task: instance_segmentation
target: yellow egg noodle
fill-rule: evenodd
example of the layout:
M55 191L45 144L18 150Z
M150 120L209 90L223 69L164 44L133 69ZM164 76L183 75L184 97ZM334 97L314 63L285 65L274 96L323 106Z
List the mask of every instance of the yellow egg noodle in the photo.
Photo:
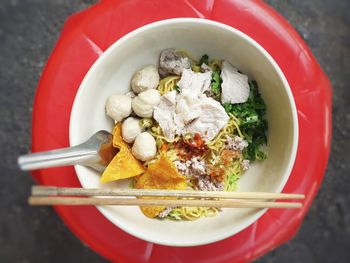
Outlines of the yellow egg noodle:
M196 207L195 207L179 207L172 209L172 210L167 217L168 218L174 220L186 220L191 221L196 220L202 217L211 217L215 216L221 211L217 208Z
M163 95L169 92L174 90L176 85L180 78L180 76L168 76L160 80L158 87L158 90L161 95Z

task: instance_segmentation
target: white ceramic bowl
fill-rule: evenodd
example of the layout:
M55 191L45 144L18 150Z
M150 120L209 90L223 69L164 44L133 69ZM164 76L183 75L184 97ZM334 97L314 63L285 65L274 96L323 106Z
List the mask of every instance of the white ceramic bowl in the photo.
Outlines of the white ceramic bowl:
M295 159L298 139L298 126L296 108L288 83L282 72L274 60L259 44L243 33L229 26L208 20L187 18L180 18L161 21L144 26L126 35L111 46L94 64L85 77L76 96L72 110L70 122L70 145L76 145L84 141L95 132L102 129L112 131L112 122L105 114L105 103L108 96L115 93L124 93L130 90L130 80L133 73L142 66L148 64L157 64L161 50L171 47L187 50L197 58L206 53L212 58L226 59L251 78L258 82L262 95L267 105L267 118L269 123L268 140L268 159L263 162L255 162L239 181L239 191L251 191L280 192L287 181ZM162 221L145 217L140 211L138 207L106 207L97 207L103 215L120 228L137 237L155 243L174 246L192 246L206 244L221 240L235 234L252 224L264 213L267 209L226 209L216 217L202 219L190 222L176 222L168 220ZM109 187L128 187L129 180L102 185L99 180L99 174L85 167L75 166L76 171L82 186L86 188Z

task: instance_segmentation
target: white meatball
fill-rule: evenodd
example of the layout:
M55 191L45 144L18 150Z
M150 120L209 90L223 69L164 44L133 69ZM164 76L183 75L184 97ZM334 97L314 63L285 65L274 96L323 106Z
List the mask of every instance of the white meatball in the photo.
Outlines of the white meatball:
M136 115L140 116L141 117L149 118L153 116L154 107L158 106L160 102L161 97L159 91L154 89L153 89L142 92L132 100L132 108Z
M142 132L144 133L139 134L136 138L132 148L132 153L135 157L136 158L142 161L146 161L150 160L156 156L157 149L155 140L151 134L147 132Z
M158 68L152 65L149 65L144 67L136 72L134 74L131 81L131 86L133 90L135 93L139 93L150 89L154 89L158 86L160 77L159 78Z
M140 121L139 119L131 117L128 117L122 124L122 136L125 142L130 143L134 142L135 138L142 132L142 129L139 123Z
M110 117L116 122L119 122L130 115L132 111L131 103L132 99L128 96L119 94L114 94L116 95L112 95L107 99L106 106L106 114Z

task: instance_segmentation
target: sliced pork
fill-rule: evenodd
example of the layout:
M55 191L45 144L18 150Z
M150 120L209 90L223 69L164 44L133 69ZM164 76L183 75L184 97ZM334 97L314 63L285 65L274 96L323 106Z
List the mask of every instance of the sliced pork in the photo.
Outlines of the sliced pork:
M190 69L185 69L182 73L182 75L180 80L177 85L181 88L181 93L187 94L191 94L193 96L199 96L205 92L206 91L210 89L212 74L210 71L203 73L198 73L194 72Z
M204 95L196 99L195 103L188 103L188 97L180 95L178 95L176 99L177 101L176 106L167 99L169 93L162 97L161 102L154 110L154 118L159 124L162 129L164 134L169 140L173 140L175 134L184 135L188 133L192 134L199 133L204 140L212 140L227 123L229 119L229 117L220 103L211 98L209 98ZM170 96L175 96L172 92Z
M228 61L223 61L222 66L221 77L222 81L221 88L222 89L221 100L222 103L229 103L233 104L246 102L248 99L250 90L248 80L248 76L243 74L239 73L237 69L231 65Z
M166 138L170 140L173 140L175 135L176 130L176 126L174 121L176 102L176 91L172 91L160 97L162 98L158 106L154 108L154 116L153 114L154 119L158 122Z
M175 112L175 118L174 116L175 123L177 126L177 133L179 134L183 134L183 131L182 131L184 127L200 117L201 113L201 101L196 96L192 96L189 94L185 95L181 94L182 95L178 95L176 99L177 101Z
M204 95L200 98L200 108L201 112L198 118L197 118L188 124L184 126L181 130L181 134L191 133L192 134L199 133L204 140L212 140L227 123L229 119L229 117L220 103L211 98L209 98ZM191 111L191 108L188 110Z

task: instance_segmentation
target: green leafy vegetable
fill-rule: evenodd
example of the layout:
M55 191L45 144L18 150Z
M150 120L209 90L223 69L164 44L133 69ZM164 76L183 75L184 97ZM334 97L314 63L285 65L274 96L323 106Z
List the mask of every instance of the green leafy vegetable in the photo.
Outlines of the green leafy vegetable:
M175 89L177 93L180 93L180 87L177 85L175 85L174 87L174 91Z
M235 191L237 188L237 181L238 181L240 177L236 174L234 173L230 173L227 177L225 181L225 191Z
M172 209L174 210L170 211L166 218L168 219L175 220L175 221L182 220L182 216L181 211L177 209Z
M200 59L198 66L201 66L204 62L204 64L209 65L209 56L206 54L204 54Z
M212 74L211 90L217 98L220 98L221 94L221 85L222 81L220 77L220 72L216 71L212 73Z
M215 64L214 70L212 67L212 73L211 90L213 95L212 97L217 100L220 100L221 96L221 86L222 80L220 77L221 71L220 67L219 67ZM203 63L209 66L209 56L206 54L204 54L200 59L199 64L198 62L197 66L201 66Z
M249 81L250 93L247 102L238 104L229 104L227 103L223 105L226 111L227 112L232 114L238 118L240 122L240 129L245 139L249 142L248 147L244 149L243 154L245 158L252 161L257 160L263 160L267 158L267 155L260 149L262 145L266 144L267 142L266 132L268 128L267 122L265 118L266 106L260 94L258 89L258 85L256 81Z

